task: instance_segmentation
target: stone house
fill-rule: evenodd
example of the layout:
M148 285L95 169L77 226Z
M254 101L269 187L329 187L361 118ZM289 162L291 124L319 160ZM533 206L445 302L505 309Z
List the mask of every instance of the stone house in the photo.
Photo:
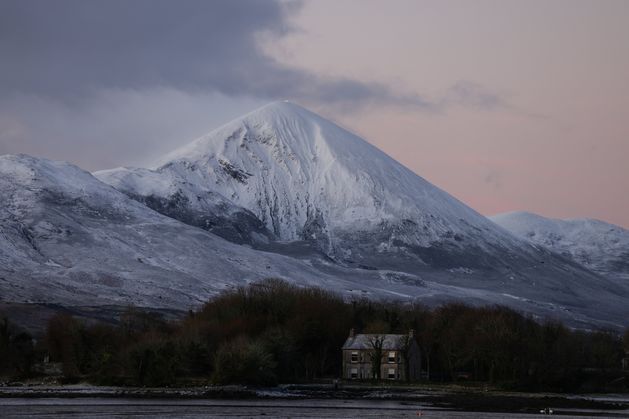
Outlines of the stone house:
M343 364L342 378L350 380L356 380L379 379L399 381L414 381L420 379L421 367L421 360L420 351L412 330L407 334L354 334L353 328L342 348Z

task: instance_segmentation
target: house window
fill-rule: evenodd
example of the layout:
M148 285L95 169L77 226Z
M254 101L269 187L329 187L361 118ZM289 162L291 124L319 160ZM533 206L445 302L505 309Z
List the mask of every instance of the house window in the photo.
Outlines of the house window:
M395 379L396 377L396 373L394 368L389 368L388 371L388 378L391 379Z
M388 362L391 363L395 363L396 361L396 352L392 351L390 352L388 352Z
M358 369L356 368L351 368L350 371L350 378L354 379L358 378Z
M359 360L359 355L357 351L353 351L352 353L351 351L351 362L353 363L357 363Z

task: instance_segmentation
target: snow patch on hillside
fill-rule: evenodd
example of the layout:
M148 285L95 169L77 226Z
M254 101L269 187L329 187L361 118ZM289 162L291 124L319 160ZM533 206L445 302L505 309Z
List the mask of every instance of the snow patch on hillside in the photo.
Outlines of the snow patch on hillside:
M512 212L488 217L493 221L510 232L535 244L544 247L568 257L572 258L592 270L608 276L624 277L629 280L629 231L619 226L593 219L582 218L578 219L554 219L527 212Z

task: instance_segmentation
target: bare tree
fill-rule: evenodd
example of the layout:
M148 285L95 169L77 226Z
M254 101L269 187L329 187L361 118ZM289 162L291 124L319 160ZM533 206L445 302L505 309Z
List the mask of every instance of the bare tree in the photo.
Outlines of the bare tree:
M413 339L412 335L408 334L401 337L400 342L400 351L402 358L404 361L404 377L405 381L410 381L410 354L411 344Z
M372 374L372 378L376 380L381 380L381 368L383 351L383 347L385 336L381 335L373 335L369 338L369 342L372 348L369 354L371 363Z

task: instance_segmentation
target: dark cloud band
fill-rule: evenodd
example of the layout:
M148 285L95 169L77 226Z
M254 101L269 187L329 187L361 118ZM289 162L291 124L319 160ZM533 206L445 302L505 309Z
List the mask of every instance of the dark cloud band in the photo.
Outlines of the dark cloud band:
M256 35L262 32L281 35L291 30L286 19L300 7L300 2L243 0L184 1L150 0L62 0L56 1L6 0L0 3L0 56L4 57L0 70L0 94L20 93L33 94L66 101L84 97L96 89L124 88L143 89L158 87L167 87L193 92L202 91L233 95L245 95L269 99L285 98L345 105L354 105L374 102L431 108L432 104L417 95L400 95L393 92L385 85L345 79L331 79L282 65L263 53L258 46Z

